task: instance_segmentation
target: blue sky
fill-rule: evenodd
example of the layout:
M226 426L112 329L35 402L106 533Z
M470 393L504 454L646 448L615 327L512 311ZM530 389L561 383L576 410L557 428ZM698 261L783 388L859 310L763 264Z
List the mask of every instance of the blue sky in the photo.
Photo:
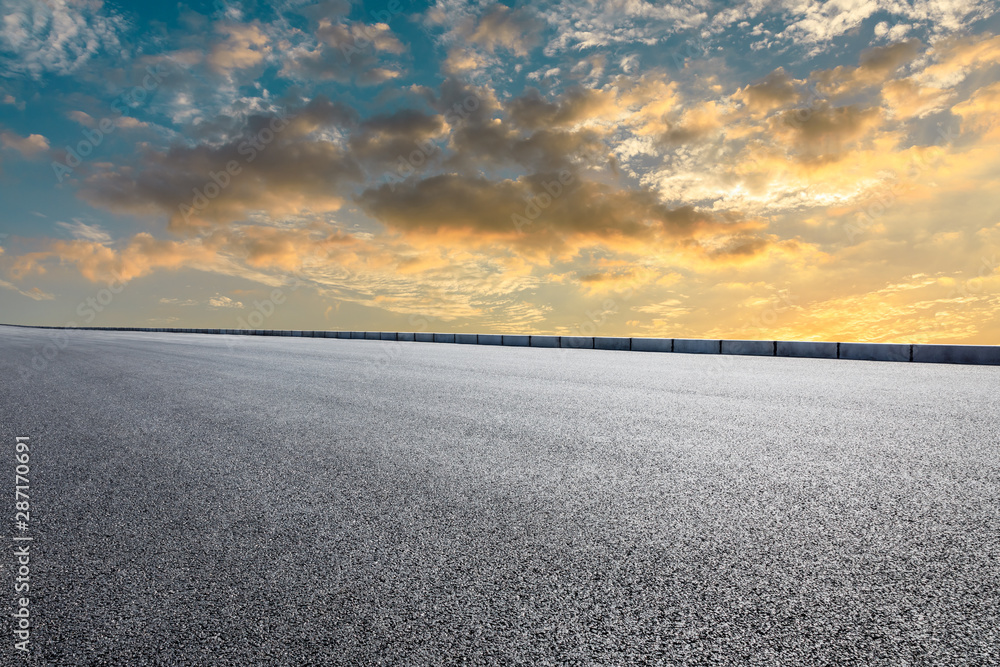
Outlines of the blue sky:
M1000 42L995 3L974 1L598 2L228 2L168 4L54 1L3 3L0 42L0 320L12 323L236 327L278 288L289 296L267 319L272 328L498 331L847 340L997 342L999 219L996 199ZM81 305L112 283L125 286L97 315Z

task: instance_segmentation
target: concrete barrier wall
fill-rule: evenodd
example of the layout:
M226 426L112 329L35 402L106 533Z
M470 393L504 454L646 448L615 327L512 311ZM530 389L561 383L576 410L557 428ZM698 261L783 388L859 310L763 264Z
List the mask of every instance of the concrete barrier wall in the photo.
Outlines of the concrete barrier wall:
M839 352L839 358L844 359L875 361L910 361L912 345L900 344L862 343L840 343Z
M946 363L980 365L1000 365L1000 346L919 344L847 343L803 341L774 341L603 337L530 335L327 331L176 328L102 327L59 327L20 325L2 325L15 327L45 329L71 329L101 331L181 333L387 340L495 345L643 351L705 354L709 353L737 355L771 356L929 363Z
M928 345L913 345L913 362L970 364L981 365L1000 365L1000 346L948 345Z
M604 337L594 337L594 349L627 351L631 350L632 338Z
M767 356L774 356L776 347L773 341L741 340L722 340L721 354L738 355Z
M502 345L509 346L529 346L530 340L530 336L526 335L508 335L504 334L502 337Z
M631 345L632 351L663 352L673 352L673 339L667 338L633 338Z
M708 354L719 354L721 349L721 341L708 339L674 339L673 351L679 353Z
M564 348L587 349L593 349L595 339L592 337L580 336L560 336L560 347Z
M777 341L777 356L788 357L821 358L829 358L834 359L838 358L838 343L834 342L790 341Z
M554 348L559 347L559 342L560 336L529 335L529 345L532 347L537 347Z

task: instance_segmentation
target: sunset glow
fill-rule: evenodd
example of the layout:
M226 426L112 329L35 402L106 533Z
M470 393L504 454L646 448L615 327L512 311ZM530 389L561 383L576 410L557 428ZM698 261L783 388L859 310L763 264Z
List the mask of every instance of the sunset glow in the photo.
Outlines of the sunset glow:
M19 324L236 328L256 311L265 328L477 332L1000 344L1000 20L995 2L929 0L911 3L793 0L769 3L560 1L509 5L486 2L221 2L185 5L63 0L4 2L0 29L0 322ZM266 314L265 302L277 288L284 301ZM112 284L114 298L95 299Z

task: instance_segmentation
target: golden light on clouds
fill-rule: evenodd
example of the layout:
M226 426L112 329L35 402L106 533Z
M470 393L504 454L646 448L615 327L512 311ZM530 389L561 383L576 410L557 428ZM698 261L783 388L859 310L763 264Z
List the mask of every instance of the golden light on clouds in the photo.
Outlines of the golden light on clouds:
M135 300L116 322L141 325L183 315L208 324L222 306L176 311L177 303L221 304L227 290L253 290L298 281L307 287L283 315L303 328L408 329L414 316L452 330L578 332L595 308L613 302L598 328L602 334L997 343L999 216L995 193L1000 180L1000 44L980 10L926 9L938 23L907 8L908 24L862 19L818 25L802 15L779 31L738 25L735 12L647 15L663 34L583 6L568 18L542 8L441 3L411 16L384 7L350 14L330 3L294 9L295 17L184 14L177 20L203 36L168 30L159 42L96 56L122 91L156 63L168 70L140 99L128 92L128 113L115 115L96 82L81 77L79 90L48 100L63 125L32 125L28 116L0 121L0 170L36 179L12 208L0 257L0 302L13 318L59 325L85 288L113 279L128 281L130 293L169 296ZM56 58L2 81L0 108L17 114L30 82L71 66ZM71 165L57 181L52 163ZM739 11L756 16L766 10L748 5Z

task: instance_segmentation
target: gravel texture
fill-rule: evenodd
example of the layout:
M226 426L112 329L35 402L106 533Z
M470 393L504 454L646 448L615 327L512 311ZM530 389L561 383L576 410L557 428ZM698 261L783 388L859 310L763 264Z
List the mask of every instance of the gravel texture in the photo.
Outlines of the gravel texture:
M12 499L14 436L31 437L33 651L27 660L13 651L10 630L0 653L11 665L634 665L1000 665L1000 368L323 339L37 330L0 327L0 433ZM5 605L13 610L13 558L7 548Z

